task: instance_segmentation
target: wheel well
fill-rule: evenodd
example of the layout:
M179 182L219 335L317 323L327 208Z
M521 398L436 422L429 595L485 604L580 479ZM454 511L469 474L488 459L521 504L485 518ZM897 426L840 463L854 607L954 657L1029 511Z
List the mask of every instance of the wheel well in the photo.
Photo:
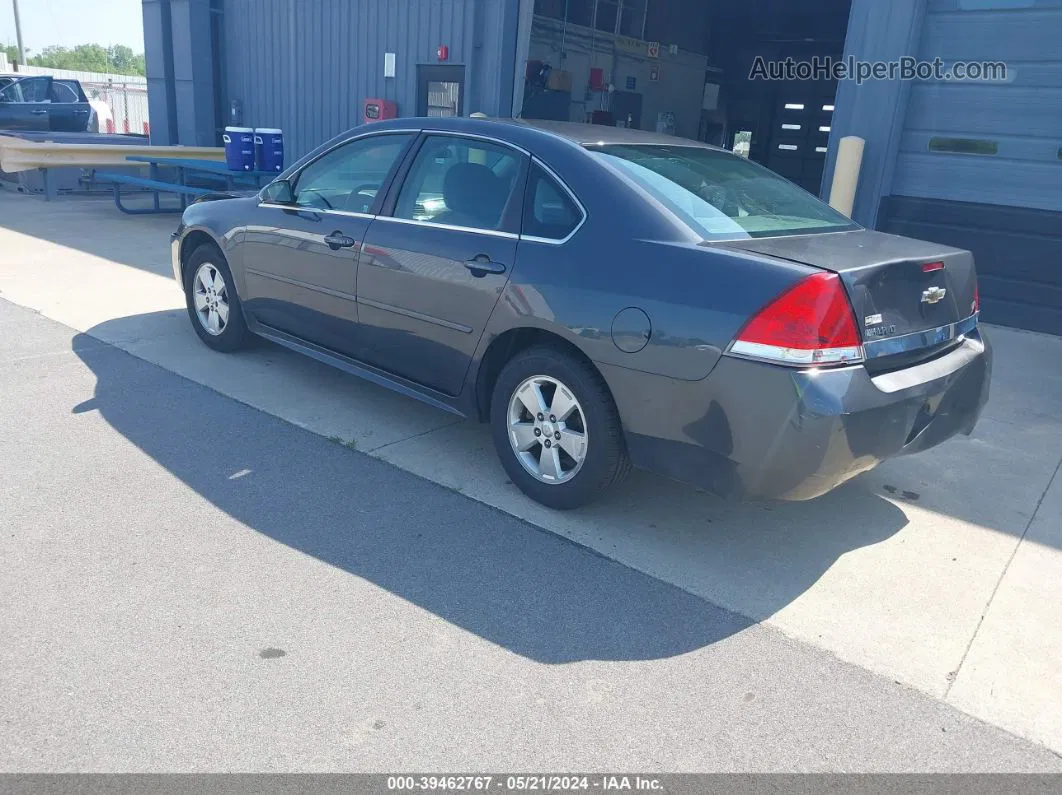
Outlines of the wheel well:
M507 331L493 340L484 355L477 376L476 395L478 418L481 423L489 420L491 397L494 385L503 368L515 356L526 349L536 346L550 347L573 355L583 361L600 374L593 362L584 352L575 345L557 334L545 330L532 328L520 328Z
M204 244L211 245L221 253L220 248L212 236L204 231L198 230L194 230L187 235L182 241L179 255L181 267L181 281L183 285L185 276L184 269L188 259L194 251Z

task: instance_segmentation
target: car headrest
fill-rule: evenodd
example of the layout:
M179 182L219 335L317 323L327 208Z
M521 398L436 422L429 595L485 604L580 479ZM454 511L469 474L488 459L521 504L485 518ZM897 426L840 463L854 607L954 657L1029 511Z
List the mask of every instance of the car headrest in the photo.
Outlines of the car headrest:
M503 182L485 165L474 163L458 163L451 167L445 175L443 187L443 197L447 207L450 211L473 217L489 227L494 227L500 220L504 201Z

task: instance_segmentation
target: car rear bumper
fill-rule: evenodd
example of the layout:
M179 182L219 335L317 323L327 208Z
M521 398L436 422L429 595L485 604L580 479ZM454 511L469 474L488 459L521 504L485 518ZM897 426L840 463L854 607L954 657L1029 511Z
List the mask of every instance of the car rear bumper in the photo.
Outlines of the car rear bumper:
M874 377L862 365L809 372L725 356L706 380L695 384L656 380L655 395L643 375L640 379L616 368L606 372L626 427L629 451L635 465L730 496L795 500L816 498L886 459L927 449L956 435L971 433L988 399L991 374L991 347L976 331L953 350L929 362Z

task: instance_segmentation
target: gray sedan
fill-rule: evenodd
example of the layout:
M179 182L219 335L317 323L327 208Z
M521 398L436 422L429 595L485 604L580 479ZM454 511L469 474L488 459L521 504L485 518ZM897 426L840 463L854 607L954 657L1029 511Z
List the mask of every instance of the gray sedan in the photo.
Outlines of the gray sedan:
M212 349L235 352L257 335L455 414L490 423L499 458L511 481L536 501L560 510L584 505L639 466L726 495L797 500L814 498L892 456L916 452L973 429L988 397L992 353L980 329L974 257L966 251L865 230L774 173L726 151L674 137L596 126L467 119L400 119L360 127L323 144L253 197L214 196L188 207L172 240L173 265L196 333Z

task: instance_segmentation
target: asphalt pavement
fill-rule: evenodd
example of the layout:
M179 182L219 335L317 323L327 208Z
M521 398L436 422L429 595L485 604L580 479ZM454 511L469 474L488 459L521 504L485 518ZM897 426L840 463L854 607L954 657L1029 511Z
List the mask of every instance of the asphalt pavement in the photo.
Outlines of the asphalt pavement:
M543 771L1062 771L1060 756L903 685L860 668L455 491L276 418L4 300L0 304L0 771Z

